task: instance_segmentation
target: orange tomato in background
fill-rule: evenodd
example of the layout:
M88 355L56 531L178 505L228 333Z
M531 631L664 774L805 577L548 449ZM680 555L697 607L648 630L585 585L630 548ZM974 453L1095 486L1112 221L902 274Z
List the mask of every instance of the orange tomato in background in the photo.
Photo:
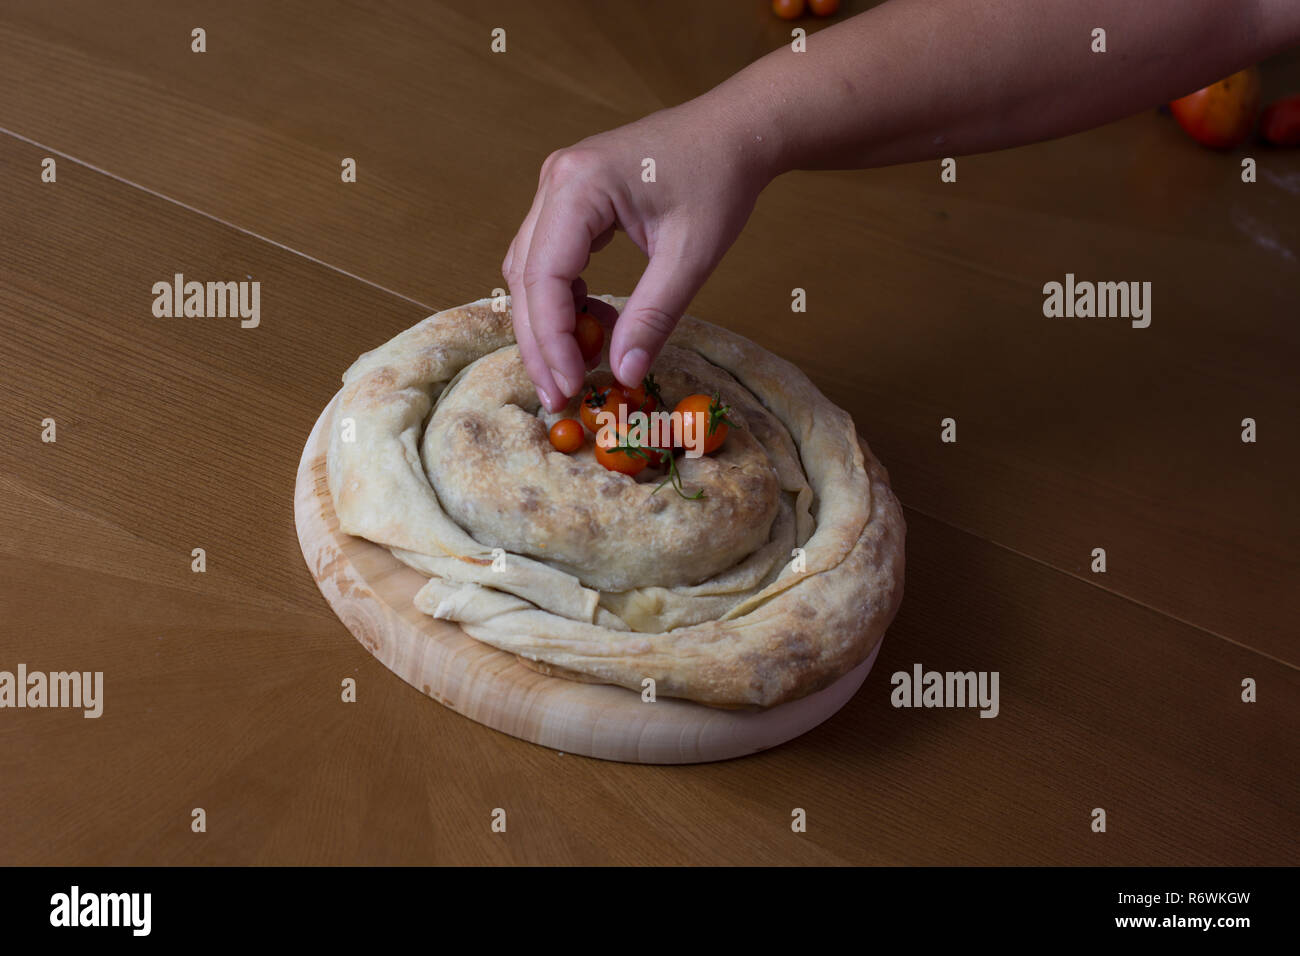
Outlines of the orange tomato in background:
M838 10L840 5L840 0L808 0L808 4L814 16L823 17L834 15Z
M1227 149L1237 146L1248 137L1254 125L1260 102L1261 88L1259 72L1255 67L1251 67L1170 103L1170 110L1184 130L1199 143L1212 148Z
M798 18L804 13L805 5L805 0L772 0L772 9L776 16L782 19L791 20Z
M1300 146L1300 95L1294 95L1277 101L1268 106L1261 117L1260 128L1263 138L1269 143L1279 146Z

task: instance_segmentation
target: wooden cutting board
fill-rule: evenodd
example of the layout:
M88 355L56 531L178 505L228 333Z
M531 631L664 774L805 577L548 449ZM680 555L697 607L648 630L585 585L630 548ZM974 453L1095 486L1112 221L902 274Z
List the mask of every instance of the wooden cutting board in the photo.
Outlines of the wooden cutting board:
M326 457L337 395L317 420L300 459L295 492L295 524L306 563L325 598L348 629L385 667L439 703L490 728L563 752L625 762L654 763L693 763L728 759L768 749L805 733L837 712L861 686L875 659L879 643L868 659L831 686L813 695L763 711L722 710L671 698L644 703L640 694L621 687L576 682L537 673L509 654L472 639L455 623L435 619L415 609L412 598L427 579L375 543L340 532L328 489Z

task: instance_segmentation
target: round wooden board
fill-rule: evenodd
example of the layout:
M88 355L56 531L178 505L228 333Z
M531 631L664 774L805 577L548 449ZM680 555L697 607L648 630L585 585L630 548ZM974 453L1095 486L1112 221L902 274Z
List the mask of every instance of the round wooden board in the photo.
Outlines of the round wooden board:
M544 675L523 665L515 656L470 638L458 625L423 614L414 607L413 597L427 579L375 543L340 532L328 488L326 457L336 395L319 417L304 448L296 480L295 521L305 561L325 598L349 630L385 667L436 701L488 727L561 752L626 762L673 764L722 760L759 752L795 738L826 720L846 703L863 683L879 650L879 642L868 659L828 688L802 699L763 711L718 709L670 698L646 704L638 693L621 687L577 682Z

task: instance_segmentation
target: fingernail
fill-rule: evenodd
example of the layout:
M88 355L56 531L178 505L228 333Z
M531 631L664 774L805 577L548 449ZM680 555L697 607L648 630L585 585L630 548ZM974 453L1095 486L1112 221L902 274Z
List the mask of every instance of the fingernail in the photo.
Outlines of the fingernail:
M551 369L551 373L554 380L557 385L566 397L573 395L577 390L568 379L555 369Z
M537 387L537 394L543 406L549 411L555 411L555 404L554 400L548 391L541 387Z
M650 360L647 352L639 348L634 348L625 353L620 366L618 378L624 384L635 385L640 383L648 370Z

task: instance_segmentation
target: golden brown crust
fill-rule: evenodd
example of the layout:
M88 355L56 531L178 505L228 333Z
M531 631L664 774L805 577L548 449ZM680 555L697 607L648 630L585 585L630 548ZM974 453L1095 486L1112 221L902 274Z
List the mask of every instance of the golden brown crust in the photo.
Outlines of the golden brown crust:
M331 435L330 483L343 529L390 546L396 555L432 577L415 601L425 613L460 622L468 634L557 672L640 690L645 677L656 680L656 693L721 706L771 706L824 688L868 657L896 611L902 592L904 523L884 470L858 438L850 416L830 403L799 370L735 333L684 317L656 366L656 376L685 390L719 391L743 421L721 452L683 467L684 478L708 484L715 509L706 525L700 503L672 497L670 503L649 512L650 487L619 475L614 486L596 463L547 451L545 426L510 338L509 312L494 312L486 299L434 316L357 361L348 371L336 421L353 420L354 440ZM601 487L611 487L609 508L601 507ZM436 397L439 406L423 429Z

